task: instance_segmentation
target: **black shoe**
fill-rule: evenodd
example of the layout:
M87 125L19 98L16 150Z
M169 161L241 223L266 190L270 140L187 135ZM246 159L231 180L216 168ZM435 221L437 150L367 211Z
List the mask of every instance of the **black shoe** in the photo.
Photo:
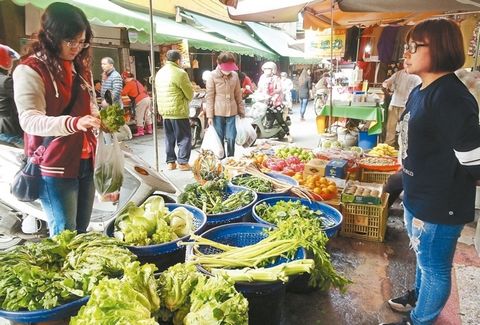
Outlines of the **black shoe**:
M400 297L395 298L388 300L388 303L393 310L400 312L408 312L412 310L415 306L416 304L416 295L415 290L409 290L407 293Z
M411 325L413 324L410 320L406 319L403 320L399 322L391 323L381 323L378 325Z

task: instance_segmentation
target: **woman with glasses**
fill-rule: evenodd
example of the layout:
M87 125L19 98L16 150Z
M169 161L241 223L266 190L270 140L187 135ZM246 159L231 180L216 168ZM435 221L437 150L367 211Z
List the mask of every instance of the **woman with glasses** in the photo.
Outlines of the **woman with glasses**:
M451 288L451 271L457 240L465 224L474 220L474 211L476 180L480 178L480 140L479 109L475 99L453 72L463 66L465 59L462 35L458 26L454 21L443 19L434 19L420 22L410 30L406 37L407 42L404 53L406 71L410 74L417 74L423 83L413 89L406 104L406 108L401 118L400 151L403 166L404 206L405 227L416 256L416 270L414 288L403 295L388 301L393 310L410 313L408 318L397 324L433 324L441 312L449 297Z
M40 201L45 212L51 237L66 229L85 232L89 223L93 205L95 191L93 181L93 161L96 145L96 139L91 129L100 127L100 122L93 103L94 95L90 67L91 55L88 49L92 36L92 30L84 13L78 8L66 3L57 2L48 6L41 19L41 27L36 40L13 74L15 101L18 109L20 124L25 133L25 154L39 164L41 173Z

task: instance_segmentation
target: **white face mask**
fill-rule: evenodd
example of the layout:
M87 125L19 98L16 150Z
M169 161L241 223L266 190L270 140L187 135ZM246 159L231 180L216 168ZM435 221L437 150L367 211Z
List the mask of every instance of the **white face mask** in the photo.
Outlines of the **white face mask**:
M267 69L269 68L265 69L264 70L264 74L267 76L271 76L273 73L272 69Z
M223 75L230 75L231 73L231 71L227 71L219 70L221 71Z

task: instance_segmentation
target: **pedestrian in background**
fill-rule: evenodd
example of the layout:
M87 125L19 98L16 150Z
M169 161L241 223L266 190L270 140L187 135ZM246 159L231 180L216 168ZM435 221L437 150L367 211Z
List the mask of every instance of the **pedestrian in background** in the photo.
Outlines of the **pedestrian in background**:
M176 50L169 50L166 54L166 61L164 66L157 72L155 79L155 83L157 95L157 104L159 113L163 116L163 121L165 132L166 158L167 168L171 170L176 169L178 160L179 166L179 170L186 171L191 169L189 162L191 151L191 130L189 120L189 103L193 97L193 88L186 71L181 68L181 61L182 57L180 52ZM175 146L178 146L178 156L175 152Z
M456 22L446 19L432 19L418 23L407 34L404 55L406 73L418 75L423 83L413 89L410 95L400 122L400 156L403 168L404 206L405 227L416 257L416 271L414 288L402 296L388 301L393 310L404 312L410 311L409 318L396 324L434 324L445 305L451 292L451 276L453 259L458 239L465 224L474 221L475 209L476 180L480 179L480 132L478 104L467 88L453 72L465 63L465 55L461 31Z
M88 48L92 37L92 30L84 13L78 8L67 3L55 2L47 7L41 18L41 28L38 34L38 38L31 46L26 56L13 72L15 101L18 109L20 124L25 133L25 155L30 158L34 156L40 166L41 181L39 198L47 219L51 237L67 229L86 232L92 212L95 190L93 179L93 163L96 146L96 138L91 129L100 127L100 121L95 109L94 98L89 97L93 90L90 66L91 58Z
M409 74L405 69L401 69L393 74L393 75L382 83L383 87L393 92L388 109L386 129L386 136L385 143L391 146L398 147L396 136L397 125L401 116L405 109L405 105L412 89L421 83L421 79L416 75Z
M109 105L116 104L120 105L120 107L123 107L123 104L121 100L121 94L123 86L123 81L121 76L114 67L114 60L109 57L104 57L101 61L101 67L103 71L102 76L102 85L101 89L102 103L102 107L105 107Z
M234 156L235 148L236 131L235 118L238 114L242 119L245 113L242 97L242 91L238 74L234 71L238 70L234 54L230 52L223 52L218 55L216 69L212 71L210 75L207 79L206 88L206 115L208 119L208 125L214 127L222 143L226 140L227 144L226 156L230 157Z
M142 136L146 134L153 134L153 127L151 115L151 99L144 87L139 81L134 78L132 73L128 71L125 71L121 74L125 84L121 94L123 96L128 96L131 101L131 106L135 111L136 133L133 134L134 137Z
M291 92L293 88L293 84L292 80L288 78L288 76L286 72L282 72L280 76L281 76L281 82L283 94L283 102L288 110L289 113L292 113L292 96Z
M310 98L310 91L312 87L312 83L310 75L310 69L306 69L304 68L301 73L299 77L299 88L300 110L300 117L303 122L306 119L304 118L306 111L307 107L309 98Z
M20 126L19 122L17 109L14 101L13 84L13 80L10 74L14 60L18 60L20 56L16 51L5 45L0 44L0 142L20 148L23 148L23 131Z
M249 77L243 72L239 71L238 73L240 81L242 92L243 99L244 98L246 98L254 92L254 87L253 83Z

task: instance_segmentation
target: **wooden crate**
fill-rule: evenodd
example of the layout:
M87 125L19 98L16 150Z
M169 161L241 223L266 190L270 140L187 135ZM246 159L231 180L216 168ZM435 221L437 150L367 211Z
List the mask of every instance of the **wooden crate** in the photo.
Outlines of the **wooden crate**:
M384 193L382 196L382 205L351 204L353 203L342 204L342 213L344 217L340 233L341 236L350 237L371 241L383 242L385 236L388 214L388 209L387 205L389 193Z

